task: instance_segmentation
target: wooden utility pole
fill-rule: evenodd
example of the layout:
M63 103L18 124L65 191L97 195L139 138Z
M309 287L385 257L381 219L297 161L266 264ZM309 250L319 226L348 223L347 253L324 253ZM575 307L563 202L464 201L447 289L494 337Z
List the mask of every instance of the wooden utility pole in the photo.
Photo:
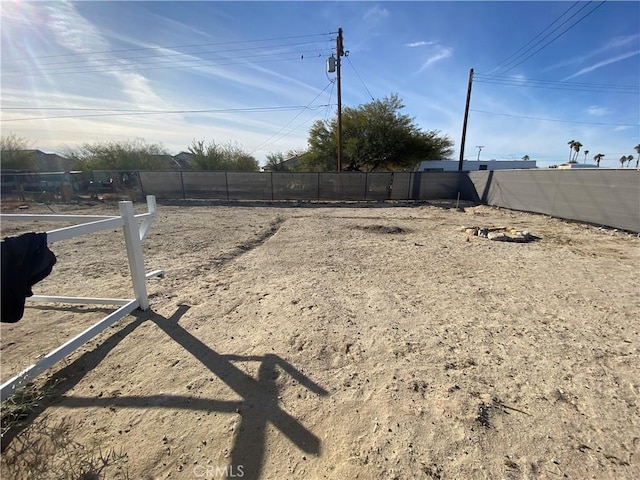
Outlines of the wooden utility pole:
M342 32L342 28L339 27L336 47L337 55L336 71L337 75L337 168L338 172L342 171L342 116L341 85L341 58L344 54Z
M458 167L458 171L462 171L463 169L464 152L465 148L466 134L468 117L471 95L473 75L474 71L472 67L469 74L468 87L466 101L464 117L460 150L459 162Z

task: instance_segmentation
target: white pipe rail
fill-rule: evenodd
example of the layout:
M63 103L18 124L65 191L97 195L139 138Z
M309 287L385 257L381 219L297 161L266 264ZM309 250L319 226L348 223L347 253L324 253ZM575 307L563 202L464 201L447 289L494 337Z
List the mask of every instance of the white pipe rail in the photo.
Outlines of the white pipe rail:
M38 295L27 297L26 301L35 302L97 305L114 305L120 307L80 334L48 354L0 386L0 402L4 401L20 387L71 353L110 325L138 308L146 310L150 307L146 287L146 280L155 277L164 277L163 270L154 270L146 274L141 243L148 231L156 215L156 203L155 196L147 195L148 213L135 215L132 202L128 201L119 202L120 216L72 215L1 214L0 219L14 221L81 221L85 223L53 230L47 232L47 242L52 243L82 235L116 227L122 227L125 241L135 299L100 298ZM142 220L141 226L137 225L138 220Z

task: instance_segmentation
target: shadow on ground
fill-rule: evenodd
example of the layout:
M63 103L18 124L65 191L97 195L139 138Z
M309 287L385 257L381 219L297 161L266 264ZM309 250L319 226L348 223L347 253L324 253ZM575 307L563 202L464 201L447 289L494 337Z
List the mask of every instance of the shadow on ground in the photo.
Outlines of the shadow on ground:
M224 355L217 352L197 338L178 323L189 307L181 304L173 315L166 318L152 311L132 313L137 319L109 337L92 351L85 353L64 368L55 373L46 383L43 389L50 392L46 401L31 413L26 421L3 435L2 446L3 451L19 433L45 411L48 405L56 404L64 408L98 407L113 406L136 408L161 408L183 410L213 411L240 414L241 420L234 439L230 457L229 472L241 466L245 478L256 479L260 477L265 451L265 435L267 424L271 423L301 450L309 454L320 454L321 440L281 407L278 400L280 392L276 382L281 370L292 377L297 382L319 396L327 396L328 392L279 356L270 354L252 356ZM220 379L243 399L238 401L226 401L177 395L121 396L108 398L65 396L67 392L80 382L86 372L96 367L119 342L147 320L155 323L163 332ZM233 362L259 362L258 376L254 378L235 366Z

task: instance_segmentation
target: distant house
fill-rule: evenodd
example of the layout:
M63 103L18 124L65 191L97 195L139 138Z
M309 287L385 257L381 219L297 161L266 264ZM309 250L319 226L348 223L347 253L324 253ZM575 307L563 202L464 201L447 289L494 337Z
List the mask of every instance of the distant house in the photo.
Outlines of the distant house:
M190 168L191 163L192 159L192 153L182 151L176 155L173 156L174 161L176 166L181 169L186 169Z
M569 163L565 163L553 167L551 168L564 169L572 169L591 168L600 168L595 164L591 164Z
M489 171L511 169L532 169L536 168L536 161L532 160L525 161L521 160L487 160L489 161L463 160L462 171L480 171L485 170ZM422 172L439 172L458 171L459 162L454 160L433 160L431 161L422 161L418 166L417 171Z
M66 172L72 170L73 160L54 153L46 153L39 150L25 150L22 152L28 153L34 156L38 166L37 170L41 172Z
M297 154L284 160L278 164L278 167L281 167L281 171L294 171L300 166L302 155L297 155ZM272 171L272 166L265 166L262 170L266 172L268 171Z

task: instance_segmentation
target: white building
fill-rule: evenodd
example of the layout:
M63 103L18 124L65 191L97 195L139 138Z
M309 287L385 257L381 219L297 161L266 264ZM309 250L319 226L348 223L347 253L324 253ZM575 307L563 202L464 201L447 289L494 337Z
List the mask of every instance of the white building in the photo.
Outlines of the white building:
M492 170L517 169L529 169L536 168L536 161L532 160L485 160L464 160L462 170L467 171ZM457 171L459 162L454 160L435 160L431 161L422 161L417 170L421 172L436 171Z
M564 163L566 164L562 164L555 166L549 168L566 169L577 169L588 168L592 168L594 169L599 167L595 164L590 164L570 163Z

